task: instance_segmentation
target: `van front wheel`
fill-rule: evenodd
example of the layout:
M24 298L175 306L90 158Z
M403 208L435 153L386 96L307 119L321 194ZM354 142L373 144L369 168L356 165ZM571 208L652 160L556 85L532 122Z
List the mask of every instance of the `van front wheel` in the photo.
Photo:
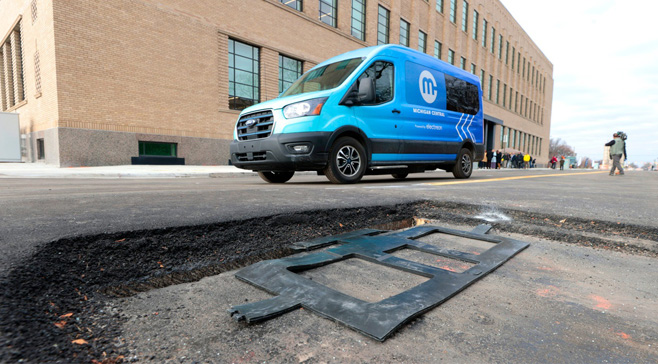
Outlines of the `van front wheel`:
M324 170L325 175L332 183L341 184L356 183L361 180L366 170L367 160L364 147L355 139L350 137L340 137L332 146L329 155L328 163Z
M456 163L453 168L452 172L455 178L460 179L466 179L470 177L472 173L473 167L473 160L472 155L470 150L466 148L462 148L458 154Z
M290 180L293 176L295 172L293 171L287 171L283 172L258 172L258 175L265 181L269 183L284 183Z

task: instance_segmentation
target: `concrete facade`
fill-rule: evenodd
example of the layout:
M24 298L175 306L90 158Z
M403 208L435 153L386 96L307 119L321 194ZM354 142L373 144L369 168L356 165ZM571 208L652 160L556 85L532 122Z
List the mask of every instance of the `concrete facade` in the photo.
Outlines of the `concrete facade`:
M130 164L131 157L139 156L138 141L157 141L177 144L178 157L185 158L186 164L228 164L228 147L239 110L229 109L229 38L260 48L260 101L275 98L279 92L279 54L302 61L304 72L325 59L347 51L377 44L378 11L380 6L389 11L389 43L399 43L401 19L410 24L409 47L418 49L420 30L427 35L426 54L434 55L436 40L443 45L440 58L447 62L449 50L454 51L455 65L461 66L461 56L470 72L472 63L479 77L483 70L484 111L494 123L502 123L507 134L510 129L522 134L523 145L512 144L502 136L501 124L491 124L489 149L515 146L538 157L538 162L548 157L553 82L552 65L498 0L469 0L467 32L462 31L463 0L455 1L455 22L450 22L451 0L444 0L442 12L437 10L437 0L367 0L365 9L365 41L351 35L353 1L337 0L336 28L319 21L319 0L304 0L300 12L277 0L0 0L1 111L19 112L24 136L23 160L32 162L39 160L37 139L43 139L44 162L62 166ZM477 39L473 39L473 18L475 9L478 13ZM483 20L487 21L487 44L482 46ZM493 54L490 47L492 29L495 28Z

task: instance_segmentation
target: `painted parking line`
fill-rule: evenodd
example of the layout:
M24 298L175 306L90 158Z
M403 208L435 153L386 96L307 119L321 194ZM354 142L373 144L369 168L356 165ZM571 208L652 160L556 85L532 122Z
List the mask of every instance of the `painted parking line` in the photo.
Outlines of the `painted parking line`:
M552 177L558 177L580 175L590 175L594 174L609 173L606 171L600 171L596 172L583 172L563 174L532 175L522 176L506 177L496 178L468 180L451 181L447 182L424 183L424 185L438 186L443 185L461 184L474 183L478 183L498 181L514 180L523 179L535 178Z

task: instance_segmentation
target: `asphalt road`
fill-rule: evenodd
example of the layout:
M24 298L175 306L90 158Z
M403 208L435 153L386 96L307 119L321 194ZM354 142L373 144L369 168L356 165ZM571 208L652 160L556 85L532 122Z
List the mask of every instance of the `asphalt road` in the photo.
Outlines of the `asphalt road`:
M285 184L267 184L255 175L217 178L31 178L0 178L0 273L32 252L42 242L68 237L109 232L193 225L271 215L286 212L331 208L393 204L419 200L454 201L481 205L485 208L503 207L651 226L658 226L658 172L629 172L624 176L609 177L605 172L540 170L479 170L468 180L455 180L450 173L438 172L412 175L404 181L393 180L390 176L368 176L358 185L332 185L324 176L300 175Z
M111 309L120 310L129 319L123 330L134 359L181 362L370 362L654 362L658 359L656 310L658 268L656 258L570 245L520 235L512 237L530 242L531 247L466 291L406 326L390 340L382 344L301 309L259 325L247 326L231 321L225 311L232 305L267 298L267 294L236 280L230 272L193 283L167 287L112 302ZM0 178L0 274L6 274L50 240L102 233L204 224L286 213L321 209L395 204L423 200L466 203L480 206L482 214L507 209L658 228L658 172L627 172L625 176L608 176L606 172L538 170L477 171L469 180L455 180L450 173L438 172L414 175L401 182L386 176L370 176L357 185L332 185L323 176L299 175L284 185L267 184L255 176L246 175L217 178L34 178ZM377 281L357 288L351 280L339 282L337 289L358 292L373 288L375 296L390 289ZM345 267L355 277L362 277L357 268Z

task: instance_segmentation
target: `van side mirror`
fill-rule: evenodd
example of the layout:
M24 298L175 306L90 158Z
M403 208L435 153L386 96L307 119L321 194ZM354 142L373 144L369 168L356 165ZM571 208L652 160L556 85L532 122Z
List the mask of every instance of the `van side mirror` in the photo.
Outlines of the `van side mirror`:
M367 77L360 80L359 88L358 93L358 101L363 104L369 104L374 103L375 99L375 89L374 78Z
M357 105L373 103L375 99L374 86L374 78L364 78L359 81L359 87L355 82L349 89L339 104L342 105L351 107Z

